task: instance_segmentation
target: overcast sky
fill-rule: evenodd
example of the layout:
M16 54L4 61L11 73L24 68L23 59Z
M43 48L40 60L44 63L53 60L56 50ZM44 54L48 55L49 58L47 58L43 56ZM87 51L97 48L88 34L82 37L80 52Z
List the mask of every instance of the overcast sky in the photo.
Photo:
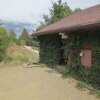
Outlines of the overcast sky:
M48 10L51 6L51 1L58 1L56 0L0 0L0 19L5 20L19 21L22 22L30 22L35 24L41 20L41 16L45 13L46 15L48 12ZM100 4L100 0L64 0L62 1L67 1L68 5L73 9L78 8L82 8L82 9L98 4Z

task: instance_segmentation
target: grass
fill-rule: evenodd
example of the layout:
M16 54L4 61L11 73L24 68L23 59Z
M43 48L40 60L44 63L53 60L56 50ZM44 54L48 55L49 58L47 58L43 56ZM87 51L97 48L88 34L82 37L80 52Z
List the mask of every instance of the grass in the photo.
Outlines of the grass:
M39 56L40 55L36 54L37 53L33 51L35 50L31 51L22 46L12 46L8 48L7 53L7 57L5 61L5 62L9 63L7 62L16 63L31 63L38 62L39 58Z

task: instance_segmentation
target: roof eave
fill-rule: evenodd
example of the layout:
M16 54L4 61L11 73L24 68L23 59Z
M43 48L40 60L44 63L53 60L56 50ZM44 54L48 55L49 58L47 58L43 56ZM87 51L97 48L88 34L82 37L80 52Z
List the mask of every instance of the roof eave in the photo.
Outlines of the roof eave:
M61 28L53 30L43 31L41 31L33 33L33 36L37 36L49 34L56 34L61 32L68 33L82 29L86 30L96 28L100 28L100 20L99 22L86 24L82 25L78 25L66 28Z

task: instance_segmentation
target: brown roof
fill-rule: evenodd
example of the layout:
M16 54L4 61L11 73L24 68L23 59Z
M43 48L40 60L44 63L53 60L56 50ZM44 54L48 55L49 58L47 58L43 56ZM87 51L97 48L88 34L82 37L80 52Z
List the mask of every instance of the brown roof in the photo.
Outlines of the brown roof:
M96 5L96 6L83 10L72 14L73 15L68 16L57 22L48 26L37 32L33 33L33 35L41 35L54 33L63 32L68 32L69 30L69 32L73 30L80 29L85 27L89 27L93 26L91 27L96 27L100 28L100 5Z

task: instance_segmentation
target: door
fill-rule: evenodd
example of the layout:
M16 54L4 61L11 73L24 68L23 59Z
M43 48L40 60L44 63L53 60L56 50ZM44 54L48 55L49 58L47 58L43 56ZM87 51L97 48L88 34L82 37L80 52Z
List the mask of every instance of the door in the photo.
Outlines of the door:
M85 65L85 68L90 68L92 65L92 50L90 44L85 44L83 50L82 50L81 63L84 67Z

